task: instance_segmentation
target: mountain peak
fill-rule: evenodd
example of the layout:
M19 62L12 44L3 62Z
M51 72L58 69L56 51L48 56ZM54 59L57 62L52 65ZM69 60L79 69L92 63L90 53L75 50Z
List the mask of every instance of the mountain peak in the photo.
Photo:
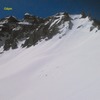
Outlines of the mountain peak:
M68 15L68 13L66 12L60 12L56 14L56 16L63 15Z
M8 22L18 22L17 18L14 16L7 16L9 17L4 18L8 20Z
M27 15L32 15L28 13L23 14L26 16Z

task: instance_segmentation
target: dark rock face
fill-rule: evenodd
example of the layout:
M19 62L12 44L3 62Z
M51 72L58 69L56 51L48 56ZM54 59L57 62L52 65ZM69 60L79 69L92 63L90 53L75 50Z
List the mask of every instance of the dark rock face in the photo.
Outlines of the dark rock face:
M7 18L8 20L8 22L11 22L14 23L19 21L13 16L11 16Z
M86 18L87 16L84 11L81 13L82 17L80 18Z
M44 22L43 18L38 18L40 17L29 15L31 14L26 13L24 16L24 20L25 22L29 22L33 24L39 24Z
M100 29L100 21L99 21L95 19L94 20L93 25L94 27L98 27L99 31Z
M29 47L33 45L36 45L38 41L40 41L42 39L46 39L46 40L50 39L55 35L60 32L58 27L62 24L67 21L69 21L70 25L69 24L69 29L73 28L72 27L71 19L68 14L69 13L57 13L56 15L52 16L49 17L44 19L45 18L40 18L36 16L33 16L27 13L24 15L24 19L20 21L16 19L16 18L12 16L8 17L5 18L0 20L0 25L1 23L0 29L1 27L0 36L0 41L4 40L3 41L2 45L0 45L0 46L4 45L4 50L9 50L10 48L15 49L18 47L18 41L22 41L22 40L26 41L22 44L22 47Z

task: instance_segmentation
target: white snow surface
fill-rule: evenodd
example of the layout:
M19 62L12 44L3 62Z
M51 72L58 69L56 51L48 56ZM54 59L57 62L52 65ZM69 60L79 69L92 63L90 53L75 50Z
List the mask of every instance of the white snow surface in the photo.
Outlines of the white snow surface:
M23 21L24 22L18 22L18 24L27 25L31 25L31 23Z
M76 18L73 21L73 26L72 30L67 30L66 26L64 23L64 27L60 26L62 28L66 28L66 31L61 29L62 33L63 34L67 33L60 40L59 38L59 34L55 36L51 39L47 41L44 40L36 45L27 49L28 48L24 48L22 49L21 47L15 50L10 49L9 51L6 51L2 54L0 54L0 100L100 100L100 31L96 28L90 32L90 28L92 24L92 22L90 22L88 18L83 19L79 19L76 15L72 18ZM82 25L82 27L78 28L77 27L79 26Z

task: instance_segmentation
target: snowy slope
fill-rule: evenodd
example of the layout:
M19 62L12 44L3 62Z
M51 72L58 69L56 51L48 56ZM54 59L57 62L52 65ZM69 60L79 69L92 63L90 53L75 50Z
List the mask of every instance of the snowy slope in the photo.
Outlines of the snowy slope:
M65 27L69 24L65 22L63 26L59 26L60 30L62 33L55 36L51 39L47 41L44 40L36 45L29 48L20 48L13 50L6 51L2 54L0 54L0 100L100 100L100 47L100 31L96 28L94 28L91 32L90 30L90 26L91 28L93 22L89 21L88 17L84 19L80 19L80 15L70 15L72 18L73 26L72 30L69 30Z

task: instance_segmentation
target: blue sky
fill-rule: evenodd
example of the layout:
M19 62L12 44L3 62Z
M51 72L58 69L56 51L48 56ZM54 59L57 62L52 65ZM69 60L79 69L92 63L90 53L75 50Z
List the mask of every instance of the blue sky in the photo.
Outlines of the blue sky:
M54 14L58 12L68 12L72 14L81 13L81 11L85 11L86 13L90 13L93 17L94 18L98 19L99 21L100 19L100 0L0 0L0 18L11 15L13 15L20 19L23 17L24 13L28 12L32 14L32 15L36 15L42 17L46 17ZM11 11L6 11L2 10L5 8L3 7L10 7L14 9Z

